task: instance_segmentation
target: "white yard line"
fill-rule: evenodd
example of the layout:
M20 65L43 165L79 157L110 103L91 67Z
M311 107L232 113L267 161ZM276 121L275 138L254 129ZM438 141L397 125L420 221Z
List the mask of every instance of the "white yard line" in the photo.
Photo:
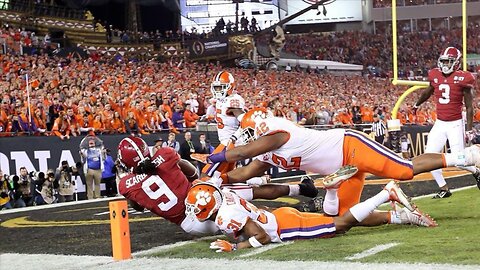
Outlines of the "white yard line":
M356 254L349 256L344 259L348 260L355 260L360 259L377 254L378 253L399 245L399 243L387 243L389 244L378 245L374 247Z
M470 185L472 186L467 186L459 188L454 189L450 189L451 192L456 192L465 190L473 188L477 188L477 185ZM413 197L412 200L416 200L424 198L429 198L433 197L436 193L432 193L432 194L423 195L421 196Z
M272 249L274 249L282 246L289 245L294 243L294 241L291 241L287 242L271 244L267 245L262 247L256 248L249 252L238 256L239 258L243 258L252 256L260 254Z
M32 206L20 208L6 209L0 211L0 215L5 214L18 213L20 212L35 211L44 209L57 208L75 205L90 204L90 203L103 202L103 201L107 202L112 200L116 200L125 199L123 196L119 196L115 197L111 197L96 199L86 200L67 202L42 205L36 206Z
M35 270L49 270L53 269L72 270L131 270L160 269L164 270L175 269L183 270L188 269L225 269L234 270L257 269L294 270L329 269L336 270L340 269L371 270L409 270L413 269L418 270L478 270L479 265L469 266L462 265L442 264L406 263L372 263L324 261L284 261L262 260L251 260L247 258L237 260L225 259L192 259L144 258L135 258L130 260L120 261L114 261L112 258L104 256L84 256L62 255L38 254L7 254L0 254L0 269L20 269L25 268L25 265L35 265Z
M194 243L199 241L208 240L215 240L224 236L220 235L213 235L215 236L210 236L198 238L198 239L179 242L178 242L171 244L159 246L146 250L140 251L133 253L132 254L133 257L140 257L152 255L166 250L175 248Z

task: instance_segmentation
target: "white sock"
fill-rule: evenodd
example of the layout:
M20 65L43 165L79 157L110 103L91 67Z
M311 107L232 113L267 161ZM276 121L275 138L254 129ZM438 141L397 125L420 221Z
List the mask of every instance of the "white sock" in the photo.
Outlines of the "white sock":
M297 183L297 185L289 185L289 195L287 196L296 196L300 195L300 187Z
M460 166L460 168L468 171L472 173L473 174L477 173L478 170L477 167L473 166L464 167Z
M349 209L349 210L358 222L361 222L381 204L387 201L388 201L390 196L388 191L384 190L383 190L374 196L361 203L355 205Z
M389 210L390 217L389 224L402 224L400 217L400 214L395 211L391 210L390 212Z
M438 170L431 171L431 173L437 183L439 187L443 187L447 184L442 174L442 169L436 169Z
M329 215L334 216L338 215L339 207L339 201L337 193L337 189L327 189L326 191L325 198L323 203L323 207L324 213L328 214Z
M258 186L264 184L263 181L264 180L260 177L253 177L246 181L247 184L249 185L253 185Z
M468 158L466 156L466 151L459 151L461 152L451 153L446 153L444 154L446 165L447 167L458 166L464 166L475 165L471 163L467 163Z

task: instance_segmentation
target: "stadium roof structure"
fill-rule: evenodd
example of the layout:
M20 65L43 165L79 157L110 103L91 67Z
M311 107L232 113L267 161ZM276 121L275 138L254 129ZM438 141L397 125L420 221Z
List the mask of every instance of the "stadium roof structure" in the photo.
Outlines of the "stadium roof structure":
M308 66L312 69L318 68L321 69L333 70L350 71L363 71L363 65L348 64L339 62L323 60L316 60L294 59L280 58L276 63L277 65L282 66L287 66L289 63L291 67L298 65L302 68L307 68Z

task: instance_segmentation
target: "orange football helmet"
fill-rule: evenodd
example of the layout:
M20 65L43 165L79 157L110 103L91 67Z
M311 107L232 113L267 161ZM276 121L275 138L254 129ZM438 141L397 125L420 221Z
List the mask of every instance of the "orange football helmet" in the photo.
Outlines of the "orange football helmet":
M247 143L257 139L260 134L255 134L256 128L256 124L260 121L268 118L273 117L272 112L263 107L258 107L250 110L244 114L240 122L240 126L242 129L242 136L245 143Z
M185 200L186 209L185 212L187 216L191 216L195 215L199 221L204 221L211 217L215 213L219 210L223 200L223 195L219 188L212 184L207 182L202 182L193 186L189 191Z
M235 82L234 78L232 74L226 71L221 71L215 76L213 81L211 84L211 91L213 95L214 98L218 99L222 99L230 95L232 95L235 89Z

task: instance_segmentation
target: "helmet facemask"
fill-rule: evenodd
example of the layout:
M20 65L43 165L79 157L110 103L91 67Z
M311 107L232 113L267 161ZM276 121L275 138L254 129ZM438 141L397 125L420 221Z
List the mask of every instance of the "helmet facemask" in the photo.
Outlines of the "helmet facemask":
M256 139L255 134L255 133L254 129L250 127L243 128L241 138L245 144L247 144L254 141Z
M231 86L230 84L222 83L218 81L214 81L211 85L211 92L215 99L223 99L227 96L228 92L228 89L232 87Z
M450 74L454 71L457 64L457 59L454 58L450 56L441 56L438 61L438 66L444 74Z
M437 62L437 65L440 69L443 74L447 74L447 75L452 73L460 68L460 59L462 55L460 51L457 49L453 47L448 47L440 56Z

